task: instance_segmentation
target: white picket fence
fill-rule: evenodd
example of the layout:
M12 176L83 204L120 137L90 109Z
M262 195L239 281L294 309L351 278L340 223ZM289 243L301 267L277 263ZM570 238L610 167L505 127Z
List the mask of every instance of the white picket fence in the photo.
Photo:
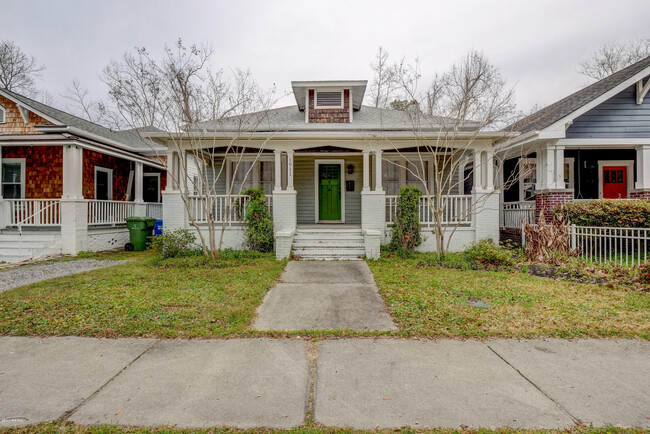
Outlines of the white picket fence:
M570 230L571 242L571 249L581 258L587 261L613 263L623 266L639 265L648 261L648 252L650 245L650 229L644 228L588 227L572 225Z
M60 199L8 199L9 209L9 225L21 227L28 226L56 226L60 225Z
M107 200L88 200L88 216L87 223L90 225L106 225L125 224L125 217L130 217L134 215L135 206L134 202Z
M440 198L440 208L442 211L441 220L441 224L445 225L452 224L471 224L472 220L472 195L445 195ZM430 206L430 201L434 202L434 209L436 209L437 200L435 196L422 196L419 200L418 209L420 224L424 227L429 227L436 224L436 217ZM386 196L386 221L387 225L392 225L394 221L397 210L398 202L398 196L394 195Z
M524 201L522 202L513 202L503 203L501 208L500 225L501 227L510 228L521 228L525 222L525 224L534 224L535 206L535 201Z
M234 224L239 224L243 223L250 199L248 195L212 195L210 196L188 196L188 203L190 210L190 217L194 219L197 223L206 223L211 220L216 223L226 223L230 226ZM272 195L266 195L266 202L267 208L272 214Z

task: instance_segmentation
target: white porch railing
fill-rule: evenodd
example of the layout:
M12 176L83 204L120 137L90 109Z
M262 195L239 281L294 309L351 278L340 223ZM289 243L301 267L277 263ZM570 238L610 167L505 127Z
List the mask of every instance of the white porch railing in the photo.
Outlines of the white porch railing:
M623 266L638 265L647 262L650 244L650 229L645 228L590 227L571 225L571 248L576 252L578 256L588 261L613 263Z
M60 225L60 199L8 199L9 207L9 226L56 226Z
M440 198L440 208L442 209L441 224L445 225L454 224L471 224L472 220L472 195L445 195ZM434 210L436 206L437 197L433 196L427 197L422 196L419 201L419 217L421 226L429 227L436 224L436 217L430 206L430 201L434 201ZM397 209L398 196L386 196L386 221L387 225L392 225L394 221Z
M149 217L158 219L162 219L163 217L163 204L161 203L146 203L146 216Z
M191 215L197 223L207 223L210 219L216 223L239 224L243 223L250 199L248 195L212 195L210 196L188 196L188 204L190 209ZM272 196L267 194L266 199L267 208L272 214Z
M501 209L501 227L510 228L522 228L523 224L521 223L534 224L535 205L535 201L523 201L521 202L515 202L503 203Z
M135 202L106 200L88 200L88 224L92 225L117 224L125 224L125 218L133 216L135 207Z

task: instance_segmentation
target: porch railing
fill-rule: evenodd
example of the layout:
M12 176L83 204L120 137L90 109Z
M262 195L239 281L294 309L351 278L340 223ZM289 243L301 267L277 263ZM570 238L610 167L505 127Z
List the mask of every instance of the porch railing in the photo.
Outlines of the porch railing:
M8 199L9 207L9 226L56 226L60 225L60 199Z
M188 203L191 215L197 223L206 223L211 220L216 223L226 223L229 225L243 223L250 199L248 195L212 195L210 196L188 196ZM267 208L272 214L272 196L267 194L266 199Z
M523 201L521 202L511 202L502 204L500 220L501 220L501 227L510 228L521 228L523 223L530 224L534 224L535 205L535 201Z
M106 200L88 200L88 224L93 225L125 224L125 217L130 217L134 215L135 206L134 202Z
M163 217L163 204L161 203L146 203L146 216L149 217L158 219L162 219Z
M458 224L472 224L472 195L446 195L439 198L432 196L426 197L424 196L419 199L418 209L420 224L425 227L435 226L437 217L435 211L437 209L441 209L440 220L441 225ZM392 225L394 221L397 208L398 196L386 196L386 221L387 225ZM433 209L429 204L433 201ZM440 201L438 207L438 200Z

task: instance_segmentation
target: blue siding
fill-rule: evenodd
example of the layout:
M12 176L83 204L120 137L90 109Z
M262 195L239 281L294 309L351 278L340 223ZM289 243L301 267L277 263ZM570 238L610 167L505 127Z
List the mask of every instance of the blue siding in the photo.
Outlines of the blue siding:
M573 125L568 129L566 134L567 138L643 138L650 137L650 92L645 98L643 104L636 105L636 86L634 85L599 105L575 119Z

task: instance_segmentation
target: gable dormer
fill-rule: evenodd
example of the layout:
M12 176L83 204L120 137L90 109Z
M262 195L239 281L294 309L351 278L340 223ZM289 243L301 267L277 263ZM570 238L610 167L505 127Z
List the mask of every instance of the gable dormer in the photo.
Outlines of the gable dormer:
M305 123L348 123L353 122L354 112L360 110L367 83L364 79L355 81L295 81L291 83L299 110L305 112Z

